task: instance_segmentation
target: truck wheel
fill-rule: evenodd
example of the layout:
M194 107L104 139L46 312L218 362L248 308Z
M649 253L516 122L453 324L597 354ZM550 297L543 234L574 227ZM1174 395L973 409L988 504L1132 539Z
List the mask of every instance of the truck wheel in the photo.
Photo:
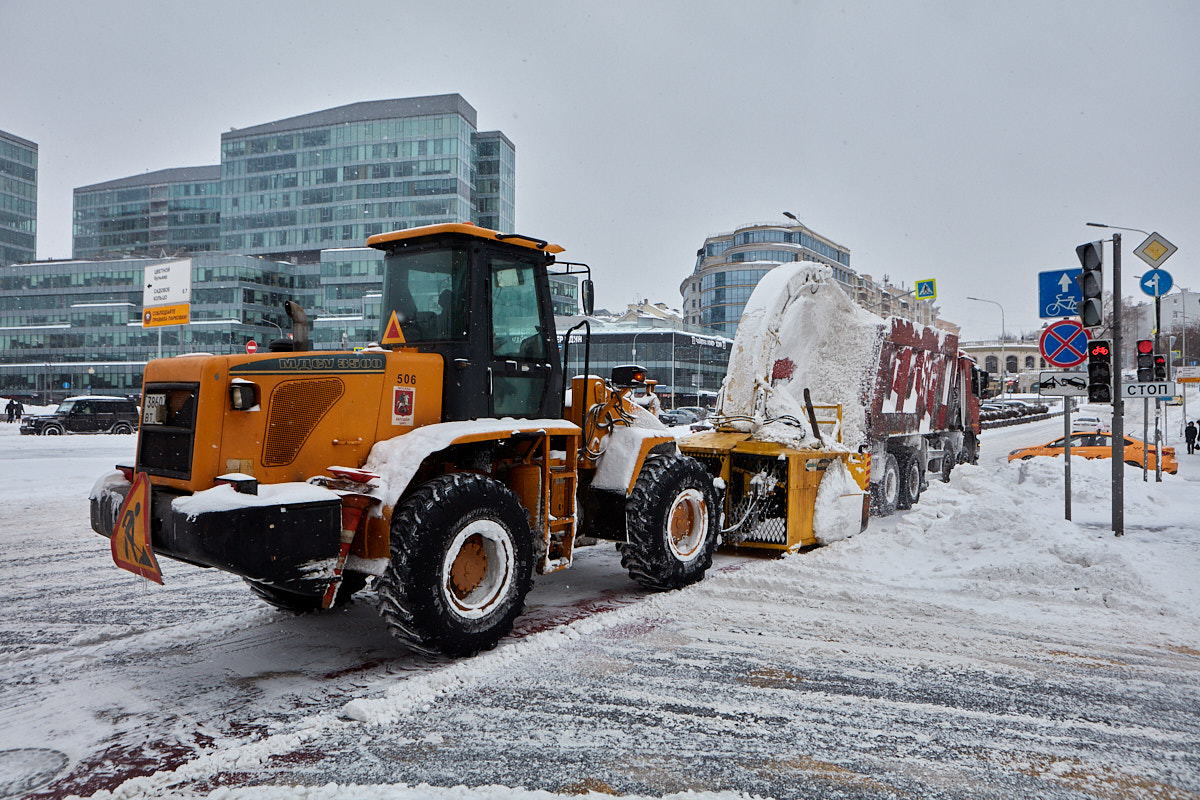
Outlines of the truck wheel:
M245 579L251 590L256 596L273 607L299 614L308 613L321 610L322 596L292 592L272 585ZM349 572L344 574L334 601L334 607L342 606L350 602L352 595L366 586L367 576L361 573Z
M900 501L900 477L898 465L895 456L889 453L883 456L879 481L871 482L872 510L876 516L889 516L895 512Z
M533 547L528 515L513 492L495 479L473 473L458 473L438 477L419 487L394 513L391 528L391 560L384 574L377 583L381 614L393 635L421 652L463 657L492 647L511 630L532 585Z
M898 509L907 509L918 503L922 487L922 472L920 458L916 455L906 455L900 463L900 485Z
M688 457L669 455L648 459L626 504L628 542L618 544L623 566L634 580L645 587L658 590L679 588L700 581L711 564L718 538L717 515L717 499L712 477L698 461Z

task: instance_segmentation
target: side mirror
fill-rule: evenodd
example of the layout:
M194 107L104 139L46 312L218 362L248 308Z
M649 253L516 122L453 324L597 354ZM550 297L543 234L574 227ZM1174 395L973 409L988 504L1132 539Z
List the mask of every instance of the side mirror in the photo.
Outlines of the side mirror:
M582 281L580 298L584 315L591 316L594 311L594 284L590 278Z

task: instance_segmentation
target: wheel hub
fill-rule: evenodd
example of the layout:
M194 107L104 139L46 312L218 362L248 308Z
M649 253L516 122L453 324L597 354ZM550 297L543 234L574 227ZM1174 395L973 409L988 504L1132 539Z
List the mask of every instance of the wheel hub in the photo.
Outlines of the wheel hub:
M478 519L462 528L453 539L446 551L442 571L442 584L443 594L450 610L461 617L474 619L486 616L503 603L515 579L516 559L508 531L493 519Z
M667 520L667 534L669 546L678 559L688 561L699 552L707 534L707 510L702 494L694 489L688 489L677 496L668 513Z

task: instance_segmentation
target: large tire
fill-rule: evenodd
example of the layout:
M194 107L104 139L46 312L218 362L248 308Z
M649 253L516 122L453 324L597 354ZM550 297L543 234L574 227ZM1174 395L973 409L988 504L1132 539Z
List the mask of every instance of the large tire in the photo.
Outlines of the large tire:
M671 455L653 457L647 460L626 504L626 514L628 541L618 545L623 566L634 580L643 586L657 590L675 589L700 581L711 564L718 537L718 500L711 476L698 461L689 457Z
M494 647L512 628L533 582L533 545L528 516L515 494L497 480L471 472L440 476L417 488L396 510L391 523L391 563L376 585L380 600L380 612L393 634L418 651L460 657Z
M879 480L870 483L871 493L872 513L877 516L884 517L889 516L897 510L900 500L900 474L898 464L894 455L886 453L881 460Z
M903 455L899 460L900 480L899 500L897 508L904 510L918 504L922 488L923 478L920 457L915 454Z
M298 593L268 584L245 579L253 594L268 604L276 608L298 614L310 613L321 610L323 596ZM369 577L361 573L345 572L334 600L334 607L342 606L350 602L353 594L365 587Z

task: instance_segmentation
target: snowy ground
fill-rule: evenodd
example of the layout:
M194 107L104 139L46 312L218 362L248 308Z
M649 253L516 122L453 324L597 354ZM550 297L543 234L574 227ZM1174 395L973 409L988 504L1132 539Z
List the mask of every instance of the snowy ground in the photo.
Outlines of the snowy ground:
M1199 798L1200 771L1200 455L1188 456L1171 422L1182 471L1159 482L1127 470L1124 538L1110 535L1110 463L1074 461L1073 523L1063 520L1062 462L1042 459L1006 464L1008 450L1060 435L1062 421L1050 420L985 433L981 465L957 469L950 484L933 483L916 509L874 522L863 535L781 560L722 554L708 580L684 591L644 594L625 576L610 545L583 550L571 570L540 578L515 635L491 652L455 664L416 657L386 635L365 592L349 609L299 619L260 605L236 578L164 560L165 587L144 582L112 566L106 541L89 529L86 495L96 475L132 458L133 437L23 437L0 421L0 536L6 555L2 572L0 796L152 797L205 795L242 798L543 798L563 795L716 798ZM1140 404L1130 403L1126 429L1140 435Z

